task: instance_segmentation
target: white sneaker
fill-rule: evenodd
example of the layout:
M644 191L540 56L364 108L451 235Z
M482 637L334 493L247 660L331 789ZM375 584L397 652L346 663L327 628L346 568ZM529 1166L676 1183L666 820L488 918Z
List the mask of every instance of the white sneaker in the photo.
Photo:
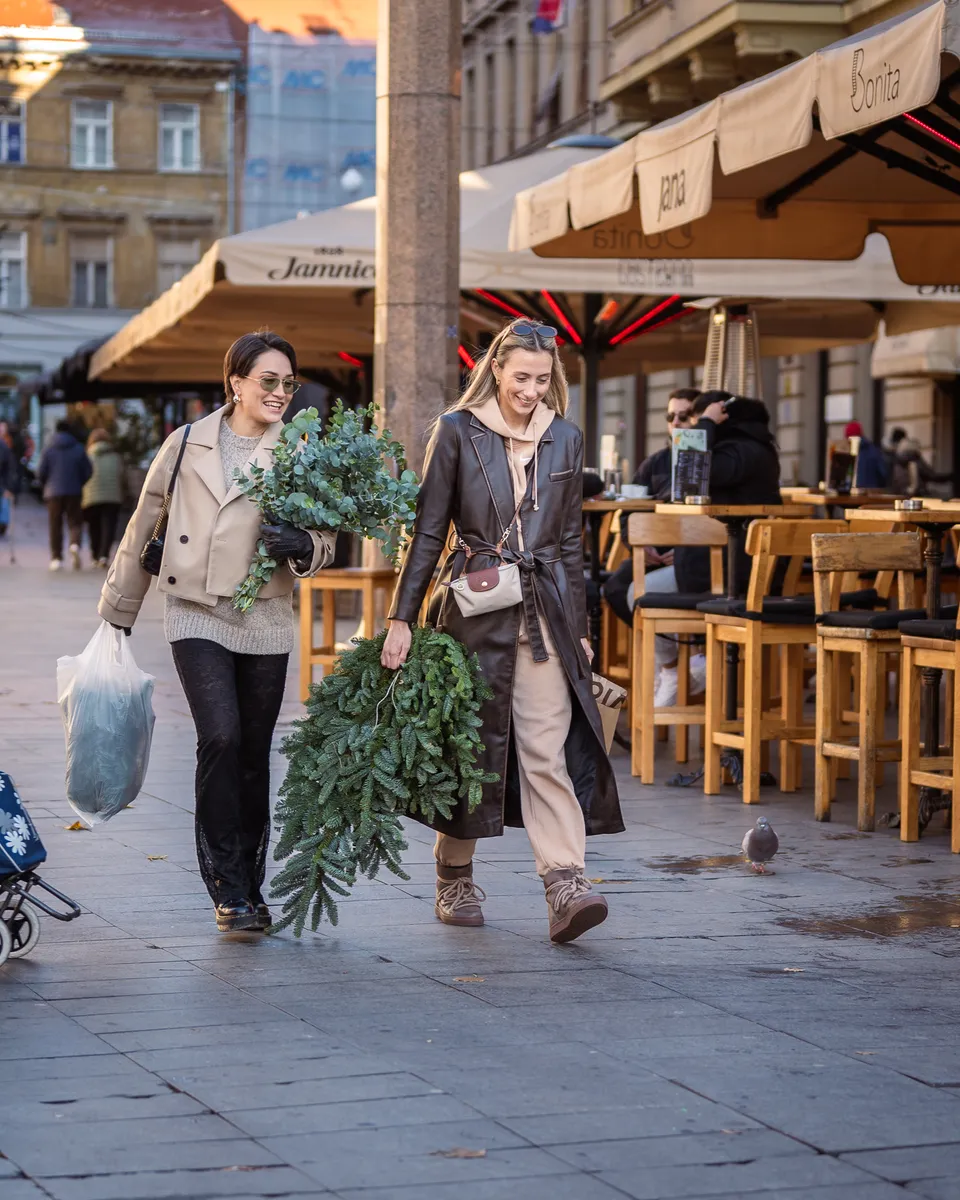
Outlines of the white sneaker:
M60 570L62 565L62 561L57 558L50 560L49 569L51 572Z
M692 655L689 663L690 695L698 695L705 691L706 683L707 667L705 654Z
M70 544L70 550L72 568L78 572L81 568L80 547L76 544Z
M662 708L676 705L678 692L677 666L661 668L655 687L654 696L654 708Z

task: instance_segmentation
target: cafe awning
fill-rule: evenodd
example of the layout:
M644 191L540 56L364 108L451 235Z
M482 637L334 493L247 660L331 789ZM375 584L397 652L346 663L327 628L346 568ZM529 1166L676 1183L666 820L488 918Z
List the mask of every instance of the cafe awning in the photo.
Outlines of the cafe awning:
M664 260L695 258L857 260L870 233L881 233L889 242L899 277L926 295L929 289L949 296L960 284L960 6L953 0L935 0L717 97L703 106L643 131L623 145L523 192L516 199L510 245L519 250L533 248L543 257Z

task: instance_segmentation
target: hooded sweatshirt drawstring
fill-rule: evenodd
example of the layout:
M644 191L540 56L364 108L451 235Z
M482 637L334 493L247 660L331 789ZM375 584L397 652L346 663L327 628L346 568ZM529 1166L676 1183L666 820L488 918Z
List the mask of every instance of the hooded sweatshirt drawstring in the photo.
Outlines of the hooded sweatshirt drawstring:
M516 504L524 494L529 482L522 456L525 452L529 452L533 461L532 502L534 511L539 512L539 443L557 414L541 401L534 409L524 435L517 434L507 425L495 397L491 397L470 410L483 425L502 438L507 457ZM522 524L518 519L518 534L521 546L523 545Z

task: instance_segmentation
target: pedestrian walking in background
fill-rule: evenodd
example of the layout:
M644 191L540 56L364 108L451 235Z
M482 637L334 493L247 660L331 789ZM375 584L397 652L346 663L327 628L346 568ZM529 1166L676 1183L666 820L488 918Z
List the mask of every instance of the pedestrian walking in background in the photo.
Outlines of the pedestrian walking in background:
M4 536L12 520L12 506L14 499L17 471L17 465L12 452L4 440L0 439L0 536Z
M858 488L879 490L887 487L889 482L887 458L883 450L863 434L862 425L857 421L851 421L845 426L844 437L848 439L860 438L857 456L856 471L854 486Z
M81 566L80 552L83 524L81 497L83 488L92 473L92 466L82 444L74 435L68 422L60 419L56 425L55 435L42 454L37 474L48 510L50 555L50 571L60 570L63 558L63 525L66 520L69 533L69 547L73 569L79 570Z
M218 926L222 931L269 928L270 914L262 895L270 828L269 755L294 640L292 597L294 578L312 576L333 559L333 533L307 533L285 524L264 525L259 511L234 482L236 473L255 464L269 470L291 397L298 388L294 347L275 334L263 332L241 336L228 350L224 364L225 406L190 426L178 429L166 440L150 468L137 506L103 586L99 614L117 627L132 628L152 578L141 565L141 551L152 535L182 447L184 456L173 486L157 587L165 596L164 628L197 730L196 839L200 871L214 904ZM233 590L245 579L260 537L279 566L246 614L232 607Z
M97 567L107 568L115 535L118 515L124 496L123 478L124 464L107 431L101 428L92 431L87 442L87 454L93 469L91 477L83 488L82 497L83 516L87 525L92 559Z
M474 884L473 861L477 839L501 835L505 825L522 825L527 831L545 891L552 941L567 942L606 919L607 901L593 892L584 874L585 834L618 833L624 828L591 681L581 538L583 435L577 426L564 419L569 396L553 328L518 319L501 330L473 371L466 393L436 424L426 457L414 531L395 594L381 660L386 669L399 669L408 655L412 631L453 521L459 545L447 557L431 602L428 619L478 655L483 675L495 694L482 708L483 768L499 775L471 813L461 801L450 820L436 818L436 916L446 924L481 926L483 892ZM459 609L447 584L469 568L496 567L501 543L505 560L520 563L523 602L468 617Z

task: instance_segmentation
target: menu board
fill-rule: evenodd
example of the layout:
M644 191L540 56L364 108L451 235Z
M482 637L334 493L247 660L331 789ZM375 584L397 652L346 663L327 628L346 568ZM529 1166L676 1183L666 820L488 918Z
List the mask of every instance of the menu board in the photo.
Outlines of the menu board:
M856 475L857 456L848 449L849 442L831 443L828 447L828 455L826 481L827 491L844 495L849 494L853 486Z
M672 435L671 456L672 469L671 482L671 497L673 501L681 501L688 496L709 496L711 454L707 447L707 431L694 428L675 430Z

